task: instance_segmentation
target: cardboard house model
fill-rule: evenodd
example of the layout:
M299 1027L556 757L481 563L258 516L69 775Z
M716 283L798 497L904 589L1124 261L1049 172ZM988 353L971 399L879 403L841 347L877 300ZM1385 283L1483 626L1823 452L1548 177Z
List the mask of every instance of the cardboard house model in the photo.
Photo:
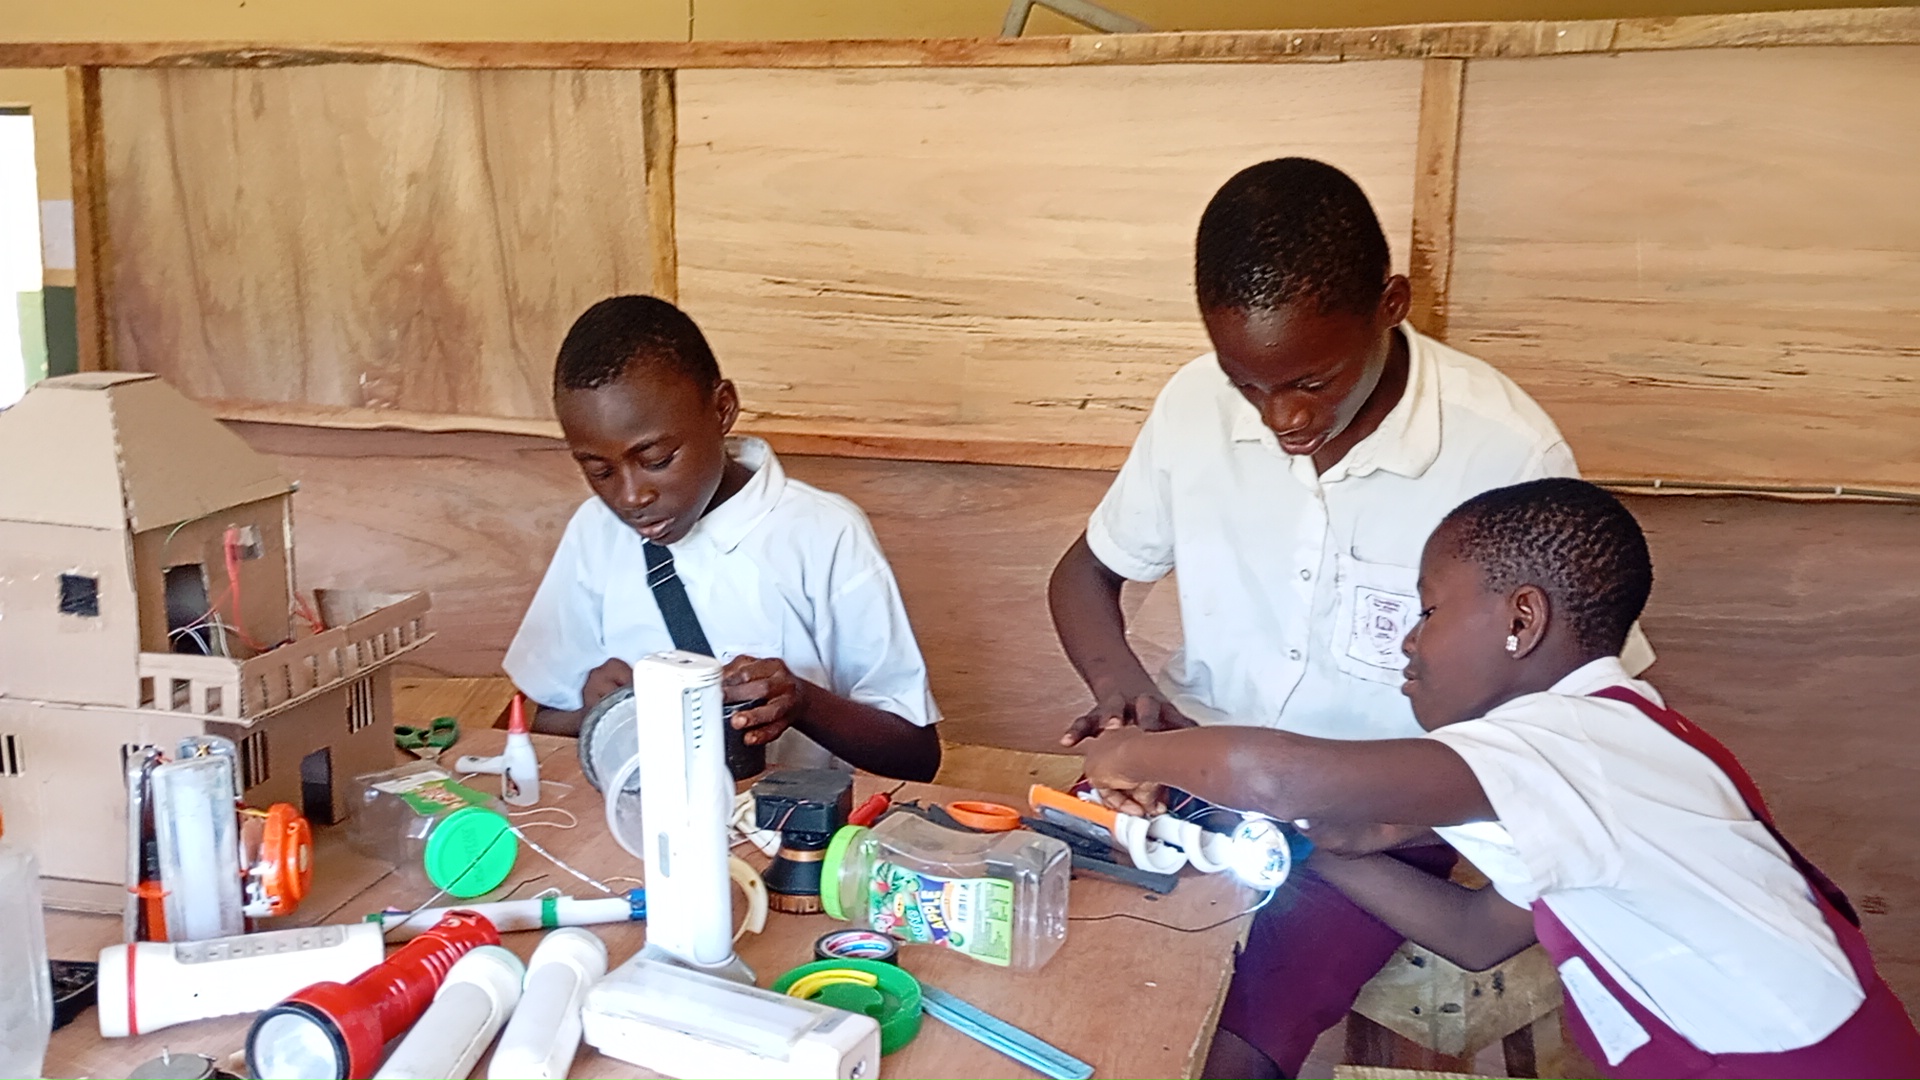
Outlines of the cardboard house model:
M321 599L322 614L296 618L290 485L267 459L156 376L133 373L89 373L45 380L0 417L0 677L0 807L10 839L24 839L38 854L49 904L116 911L125 899L125 755L147 744L171 754L181 736L212 733L234 741L248 805L290 802L318 825L348 814L351 778L392 764L391 663L426 640L427 597L330 592Z

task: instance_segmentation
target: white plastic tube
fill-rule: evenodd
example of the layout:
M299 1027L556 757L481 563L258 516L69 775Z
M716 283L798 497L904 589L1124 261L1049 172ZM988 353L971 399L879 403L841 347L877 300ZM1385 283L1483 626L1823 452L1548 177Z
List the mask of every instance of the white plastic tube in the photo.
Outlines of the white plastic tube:
M465 1080L520 1000L525 967L515 955L500 946L480 946L463 955L450 969L433 1002L375 1075L375 1080Z
M582 1009L588 990L607 972L607 947L594 933L576 928L560 928L549 933L535 951L527 967L522 998L506 1028L489 1066L489 1080L560 1080L567 1076L578 1049L582 1033Z
M154 769L152 779L155 821L168 936L172 941L195 941L236 936L246 932L241 884L233 760L226 756L210 755L169 762Z

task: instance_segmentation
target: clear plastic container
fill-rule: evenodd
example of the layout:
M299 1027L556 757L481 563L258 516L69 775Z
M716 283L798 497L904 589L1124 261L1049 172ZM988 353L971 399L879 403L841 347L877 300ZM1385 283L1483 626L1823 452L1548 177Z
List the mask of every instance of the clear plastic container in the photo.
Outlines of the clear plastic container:
M477 897L499 886L510 873L518 855L518 843L501 800L460 783L444 770L423 762L355 778L357 801L349 824L349 843L364 854L393 864L402 874L460 899Z
M905 944L936 944L996 966L1029 971L1043 966L1063 943L1067 928L1070 851L1062 841L1025 831L984 834L954 831L907 814L895 814L871 829L852 825L837 832L826 853L821 882L821 902L829 916L888 934Z
M8 842L4 836L4 822L0 822L0 1077L41 1077L52 1028L53 1005L40 893L38 861L23 845Z

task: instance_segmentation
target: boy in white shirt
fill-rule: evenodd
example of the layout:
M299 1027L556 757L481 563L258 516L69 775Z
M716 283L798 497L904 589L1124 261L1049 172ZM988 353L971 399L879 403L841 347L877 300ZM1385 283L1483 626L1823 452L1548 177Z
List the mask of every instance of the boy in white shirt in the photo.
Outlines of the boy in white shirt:
M662 605L691 606L695 638L724 663L723 700L744 705L730 720L749 747L770 747L773 764L819 767L836 761L900 779L931 780L942 760L927 672L890 568L863 513L849 501L788 477L761 439L727 437L739 413L738 397L696 325L674 305L649 296L620 296L599 302L578 318L560 349L554 376L555 410L571 451L594 494L575 512L503 663L516 685L540 706L535 729L573 735L594 703L630 681L633 659L685 644L686 618L677 634Z
M1408 279L1392 272L1387 242L1365 193L1340 169L1291 157L1255 165L1230 178L1207 205L1196 238L1195 279L1200 313L1216 352L1186 364L1163 389L1113 485L1053 574L1049 597L1060 641L1096 699L1061 740L1066 746L1123 724L1156 731L1209 722L1248 725L1344 739L1408 736L1420 730L1400 693L1400 642L1419 609L1414 584L1420 545L1449 509L1478 492L1532 478L1575 473L1574 457L1551 420L1521 389L1489 365L1426 337L1405 324L1411 297ZM1207 1072L1227 1076L1293 1075L1321 1031L1337 1022L1402 939L1309 874L1286 902L1263 910L1238 961ZM1155 581L1176 569L1184 641L1156 682L1129 647L1119 601L1123 580ZM1444 875L1454 854L1430 837L1400 856ZM1642 644L1635 671L1652 661Z
M1651 590L1652 570L1643 533L1626 509L1601 489L1573 479L1544 479L1481 494L1451 513L1425 545L1419 581L1420 621L1405 639L1405 692L1426 736L1358 743L1231 727L1103 738L1087 754L1087 775L1111 803L1135 813L1159 803L1161 782L1223 804L1355 831L1380 823L1434 828L1487 875L1492 887L1475 892L1379 855L1315 855L1308 864L1387 925L1467 968L1483 970L1539 939L1559 967L1575 1039L1605 1075L1640 1077L1920 1076L1920 1035L1876 971L1845 896L1775 831L1758 790L1723 746L1663 706L1655 689L1625 672L1618 655Z

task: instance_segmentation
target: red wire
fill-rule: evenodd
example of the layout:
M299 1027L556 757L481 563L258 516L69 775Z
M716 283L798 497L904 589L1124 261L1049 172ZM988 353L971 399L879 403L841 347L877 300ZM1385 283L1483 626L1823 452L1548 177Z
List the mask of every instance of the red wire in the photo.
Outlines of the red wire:
M243 643L256 652L265 652L264 647L250 636L243 626L241 614L242 610L240 574L240 535L238 527L229 527L225 532L223 538L225 565L229 582L230 612L233 627Z

